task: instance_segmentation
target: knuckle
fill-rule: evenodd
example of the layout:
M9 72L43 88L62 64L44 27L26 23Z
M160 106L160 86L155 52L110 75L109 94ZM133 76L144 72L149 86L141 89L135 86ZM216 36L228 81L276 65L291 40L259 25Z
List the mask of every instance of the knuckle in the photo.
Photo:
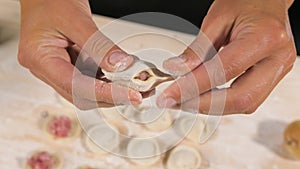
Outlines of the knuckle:
M297 55L296 49L294 45L292 47L286 48L281 52L283 53L279 53L277 57L278 61L278 64L280 64L288 68L289 67L291 67L294 63L296 61Z
M269 24L269 26L267 26L265 32L267 32L265 35L265 43L266 43L272 46L281 45L286 44L290 39L289 34L287 28L285 24L276 19L270 19Z
M26 50L24 50L24 48L19 47L18 55L17 59L18 57L18 60L19 64L23 66L24 67L28 68L28 55L26 54Z
M293 64L296 60L297 56L297 53L295 47L293 47L293 48L290 53L289 53L285 59L286 61L289 66Z

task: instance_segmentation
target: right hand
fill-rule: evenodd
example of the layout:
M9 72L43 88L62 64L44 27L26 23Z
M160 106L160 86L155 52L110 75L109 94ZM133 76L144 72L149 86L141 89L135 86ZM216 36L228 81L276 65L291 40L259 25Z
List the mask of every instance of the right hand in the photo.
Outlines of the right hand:
M142 98L141 94L137 91L124 87L105 82L89 76L84 75L74 64L78 56L73 57L67 50L75 46L78 50L82 49L85 44L93 34L93 37L97 31L97 39L94 45L93 49L97 49L91 53L98 55L89 56L88 60L92 59L94 62L100 61L99 67L108 71L121 71L127 68L134 62L134 58L123 51L110 40L98 31L97 25L93 22L88 0L42 0L21 0L21 27L18 58L20 64L27 68L37 77L55 89L61 95L80 109L89 109L97 107L104 107L121 104L127 104L132 103L139 104ZM74 86L74 79L78 83Z

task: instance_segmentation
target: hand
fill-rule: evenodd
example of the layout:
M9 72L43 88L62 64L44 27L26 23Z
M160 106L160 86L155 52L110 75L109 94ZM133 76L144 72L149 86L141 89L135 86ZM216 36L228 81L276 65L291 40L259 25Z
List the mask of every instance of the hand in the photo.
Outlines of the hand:
M181 56L169 59L164 62L164 67L171 73L181 75L185 74L174 83L167 88L158 98L157 102L160 107L172 107L181 106L182 109L189 111L195 111L203 113L208 113L210 109L212 95L216 95L226 92L226 96L224 114L245 113L253 113L266 98L282 78L291 70L296 57L296 52L288 18L288 9L291 5L293 1L281 0L216 0L211 7L201 26L201 30L208 38L219 53L210 58L206 56L209 52L209 45L203 41L206 39L200 34L189 47L185 50ZM236 78L229 88L223 89L215 88L234 78ZM195 83L194 87L191 83L195 77ZM192 70L188 74L188 70Z
M52 87L59 93L69 101L74 103L79 109L89 109L98 106L103 107L118 104L126 104L130 102L136 103L140 103L142 98L139 92L123 87L99 80L94 77L89 77L82 73L80 69L74 66L75 63L78 59L78 55L74 55L78 50L82 49L91 36L95 37L91 47L94 51L89 51L88 56L83 62L100 63L100 68L109 71L120 71L125 69L133 63L134 58L123 51L100 32L93 21L89 5L88 0L45 0L41 1L37 0L21 0L21 31L18 57L20 64L27 68L37 77ZM113 97L113 91L117 96ZM79 82L74 85L74 81ZM76 99L76 103L72 102Z

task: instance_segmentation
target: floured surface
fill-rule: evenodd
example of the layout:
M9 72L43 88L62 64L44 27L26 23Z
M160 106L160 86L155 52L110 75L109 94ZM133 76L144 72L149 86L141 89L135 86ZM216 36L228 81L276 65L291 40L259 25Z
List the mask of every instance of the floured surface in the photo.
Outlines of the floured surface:
M74 141L66 143L58 142L48 139L47 135L37 126L41 114L34 111L39 107L43 105L49 105L60 107L63 111L65 108L58 98L56 93L50 88L35 78L26 70L18 65L16 57L18 39L16 36L9 40L0 44L0 105L1 109L0 116L0 169L17 169L22 167L22 164L27 156L34 151L45 148L49 148L61 154L64 161L64 168L68 169L87 164L108 169L125 169L130 168L131 163L124 159L110 155L106 156L96 156L86 150L81 142L80 137ZM208 164L206 168L217 169L293 169L300 168L300 162L290 160L282 146L283 140L283 131L287 124L295 120L300 119L300 107L299 103L300 97L300 59L297 59L295 66L291 73L281 82L262 106L252 115L237 115L224 117L216 133L207 143L200 146L201 153ZM138 40L133 48L145 45ZM151 43L150 39L146 43ZM11 5L15 7L18 5Z

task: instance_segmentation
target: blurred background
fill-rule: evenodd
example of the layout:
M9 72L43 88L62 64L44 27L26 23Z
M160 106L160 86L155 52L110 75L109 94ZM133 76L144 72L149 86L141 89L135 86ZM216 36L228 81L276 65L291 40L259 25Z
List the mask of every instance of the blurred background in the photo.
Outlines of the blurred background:
M99 14L110 17L119 18L127 15L136 13L141 12L161 12L165 13L172 14L185 19L192 23L198 27L200 27L201 23L209 8L213 0L191 0L187 1L177 0L152 0L148 1L134 0L89 0L90 2L93 13ZM300 18L299 14L300 8L300 1L295 0L294 5L289 9L290 20L297 48L298 56L300 53ZM161 27L189 33L196 34L197 32L180 27L176 26L176 28L173 26L165 22L155 21L151 20L151 21L143 19L137 18L131 18L131 21L147 24L149 24Z
M177 0L153 0L149 1L131 0L89 0L91 7L93 13L106 16L115 18L119 18L128 15L140 12L161 12L175 15L184 19L192 23L198 27L200 27L201 23L207 12L213 0L191 0L187 1ZM19 14L14 14L11 12L4 12L13 8L5 6L0 6L1 12L11 14L17 16L0 16L0 43L12 37L16 33L15 28L13 28L10 26L18 24L17 15ZM292 6L289 10L289 15L292 29L295 40L298 55L300 55L300 17L299 13L300 9L300 1L295 0L294 4ZM176 26L175 27L168 23L163 20L149 20L142 18L138 18L130 17L130 20L136 22L160 27L193 34L197 34L197 31L188 29L184 27ZM17 18L15 19L7 20L7 18ZM0 0L1 1L9 1L7 0ZM6 5L10 5L8 2ZM16 0L10 0L13 1L18 1Z

